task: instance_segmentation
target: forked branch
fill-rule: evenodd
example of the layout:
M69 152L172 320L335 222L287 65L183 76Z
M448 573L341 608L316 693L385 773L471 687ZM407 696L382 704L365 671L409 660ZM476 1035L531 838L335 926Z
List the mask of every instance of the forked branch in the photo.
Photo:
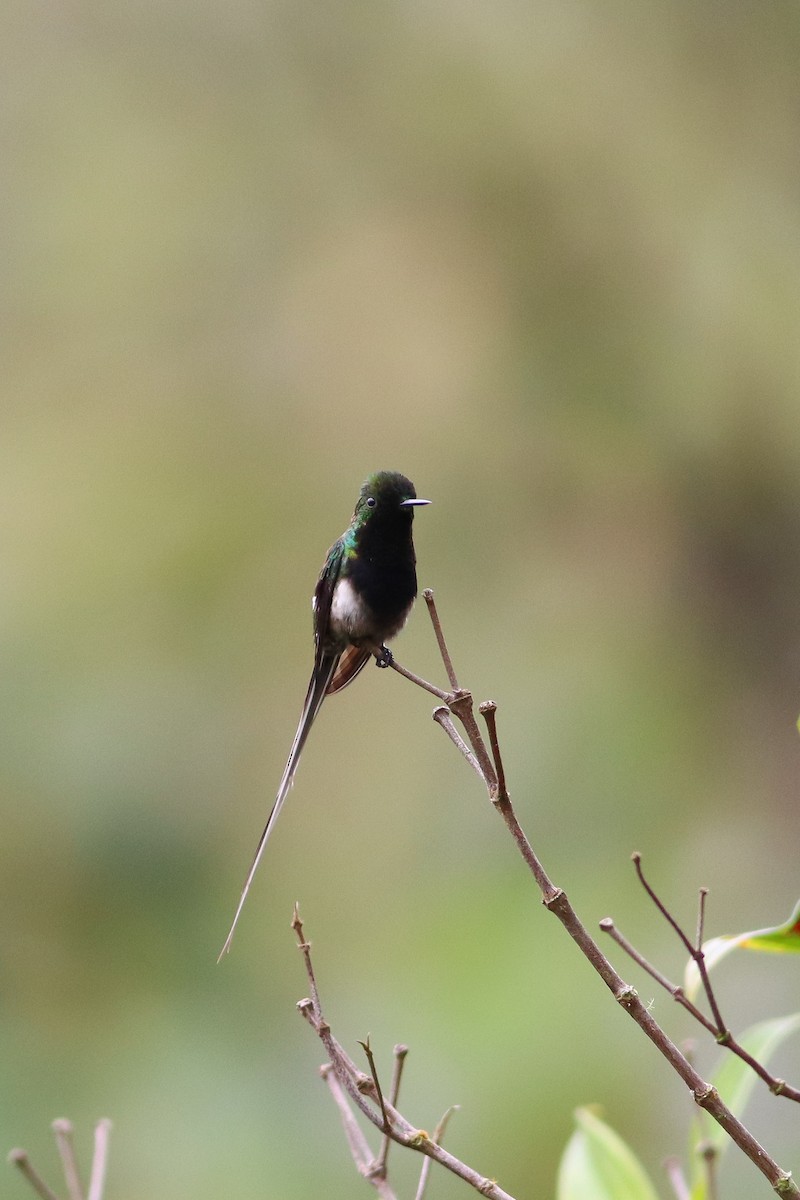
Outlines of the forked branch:
M718 1001L711 983L703 950L703 930L707 890L701 889L699 897L697 931L694 943L645 877L638 851L632 857L639 880L652 902L677 935L685 950L695 963L711 1014L710 1019L686 995L682 987L673 983L641 954L620 932L610 917L600 922L600 929L606 933L716 1040L722 1046L746 1063L774 1094L800 1103L800 1090L774 1075L739 1043L723 1019Z
M105 1187L111 1122L104 1118L96 1124L94 1134L94 1148L88 1190L84 1192L73 1143L73 1127L70 1121L62 1118L54 1121L52 1127L60 1157L69 1200L102 1200ZM31 1162L28 1153L22 1149L13 1149L8 1156L8 1161L17 1168L41 1200L59 1200L58 1196L49 1186Z
M292 923L304 961L311 995L298 1003L298 1009L320 1039L329 1059L321 1070L340 1112L351 1153L358 1170L376 1189L383 1200L394 1200L394 1194L386 1180L386 1158L389 1141L417 1151L464 1180L488 1200L515 1200L493 1180L487 1178L445 1150L440 1143L452 1108L445 1114L432 1136L410 1123L396 1107L403 1061L407 1052L404 1046L395 1047L395 1067L388 1097L382 1089L368 1038L362 1043L370 1069L369 1075L359 1069L334 1036L322 1009L309 943L306 938L297 906L295 906ZM377 1156L372 1157L368 1144L354 1118L351 1105L384 1134L384 1140ZM422 1200L428 1173L425 1161L417 1190L417 1200Z
M506 784L496 727L496 703L489 701L479 707L486 722L491 750L490 754L474 716L472 694L456 685L456 677L431 590L424 593L451 688L449 693L409 672L395 661L391 665L408 679L441 698L445 706L435 709L433 715L484 783L490 800L504 821L539 888L545 907L556 916L617 1001L641 1029L687 1086L697 1104L711 1115L768 1181L778 1195L800 1200L800 1191L788 1171L783 1170L725 1104L714 1087L705 1081L656 1021L640 999L634 987L624 981L581 922L564 891L551 881L517 819ZM461 723L465 737L461 736L453 721L453 716Z

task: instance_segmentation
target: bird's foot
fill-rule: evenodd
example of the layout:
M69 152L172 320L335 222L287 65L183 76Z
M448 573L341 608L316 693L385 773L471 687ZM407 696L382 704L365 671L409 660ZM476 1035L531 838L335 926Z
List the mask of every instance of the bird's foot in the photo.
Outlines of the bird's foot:
M376 666L380 668L387 668L393 663L393 655L390 649L383 644L375 655Z

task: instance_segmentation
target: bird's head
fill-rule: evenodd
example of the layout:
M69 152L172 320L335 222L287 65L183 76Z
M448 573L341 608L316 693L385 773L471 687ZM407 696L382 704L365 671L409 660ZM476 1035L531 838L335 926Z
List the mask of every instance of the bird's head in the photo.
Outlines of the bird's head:
M414 486L408 478L398 472L382 471L370 475L362 486L354 514L354 521L360 525L377 517L390 520L394 517L406 516L410 523L415 507L430 504L428 500L418 498Z

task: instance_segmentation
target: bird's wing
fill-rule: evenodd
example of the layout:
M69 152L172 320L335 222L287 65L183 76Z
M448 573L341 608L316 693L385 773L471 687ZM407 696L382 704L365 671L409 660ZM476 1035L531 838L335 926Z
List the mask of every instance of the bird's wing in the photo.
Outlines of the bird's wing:
M328 640L331 610L335 588L341 574L342 565L346 552L344 540L340 538L331 548L316 587L313 602L315 621L315 631L318 655ZM354 679L371 657L371 650L352 645L346 647L341 654L336 670L328 685L326 694L332 694L341 690Z
M369 649L359 646L351 645L346 648L341 655L336 671L327 688L327 694L333 694L341 690L350 683L368 662L373 652Z
M335 588L340 576L345 555L345 547L343 538L339 538L330 548L317 582L312 600L312 606L314 617L314 629L317 657L326 647L330 649L329 642L330 620Z
M230 930L220 953L220 959L229 949L241 912L268 839L274 827L291 786L306 739L331 683L342 655L341 649L329 645L327 636L334 588L340 572L344 549L340 538L331 548L316 586L313 600L316 648L314 665L301 716L273 806L255 852L254 858L246 878Z

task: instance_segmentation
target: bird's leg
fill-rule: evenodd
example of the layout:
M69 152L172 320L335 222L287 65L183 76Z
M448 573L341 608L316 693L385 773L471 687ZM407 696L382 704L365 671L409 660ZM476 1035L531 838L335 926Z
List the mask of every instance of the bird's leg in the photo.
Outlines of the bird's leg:
M384 645L381 645L379 650L375 651L375 656L376 666L380 668L387 668L392 664L393 658L391 650Z

